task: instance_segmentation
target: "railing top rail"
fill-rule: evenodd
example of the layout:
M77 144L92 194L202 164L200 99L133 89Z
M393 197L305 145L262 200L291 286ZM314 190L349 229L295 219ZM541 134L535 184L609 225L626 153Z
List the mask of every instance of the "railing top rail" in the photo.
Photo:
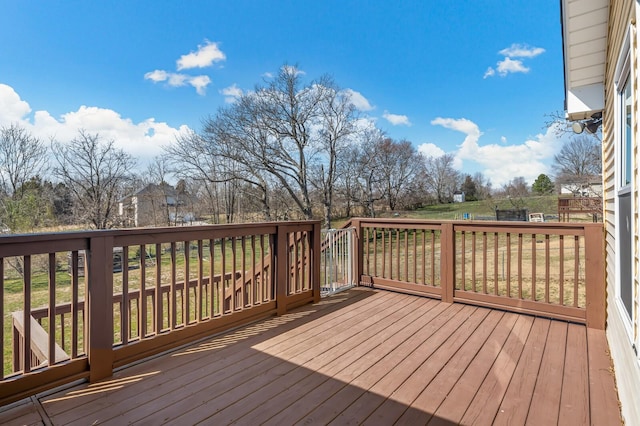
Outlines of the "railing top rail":
M289 228L302 228L299 230L311 230L314 225L321 221L292 221L286 222L250 223L151 228L135 228L104 230L92 230L6 235L0 236L0 257L8 257L42 253L78 250L84 250L88 248L88 242L91 238L102 237L113 237L115 245L137 244L178 241L249 235L260 233L275 233L278 226L285 226Z
M467 220L447 220L413 219L380 218L357 218L361 226L399 226L424 225L438 227L444 224L452 224L456 227L466 226L476 228L524 229L528 233L532 233L536 228L540 229L542 233L557 230L573 229L578 230L589 228L602 228L603 224L599 223L586 222L582 223L550 222L501 221Z

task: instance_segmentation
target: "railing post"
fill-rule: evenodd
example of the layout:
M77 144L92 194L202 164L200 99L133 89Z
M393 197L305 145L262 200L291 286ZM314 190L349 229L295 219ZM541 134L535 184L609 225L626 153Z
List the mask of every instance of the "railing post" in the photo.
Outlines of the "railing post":
M354 278L356 285L360 285L361 279L363 272L363 241L361 219L351 219L351 223L355 230L355 240L353 243L353 253L354 259L353 263L354 267Z
M586 317L587 327L598 329L605 329L606 315L606 291L604 256L605 251L604 246L604 228L600 225L585 225L584 231L585 239L585 274L586 308Z
M90 372L90 382L94 382L111 376L113 371L113 307L110 302L113 297L113 237L97 236L91 238L89 242L89 248L86 253L86 260L88 267L87 296L88 310L88 322L86 338Z
M312 267L311 274L313 297L314 303L318 303L320 300L320 293L321 289L320 278L321 249L321 226L319 221L313 224L312 237L312 248L311 257L312 255L311 263Z
M452 222L443 222L441 226L440 245L441 277L440 276L441 294L441 301L448 303L453 303L455 284L455 237L454 226Z
M287 313L286 304L287 291L289 274L287 265L288 255L288 240L287 227L284 225L278 225L276 229L275 248L274 252L275 260L275 279L276 297L277 315L283 315Z

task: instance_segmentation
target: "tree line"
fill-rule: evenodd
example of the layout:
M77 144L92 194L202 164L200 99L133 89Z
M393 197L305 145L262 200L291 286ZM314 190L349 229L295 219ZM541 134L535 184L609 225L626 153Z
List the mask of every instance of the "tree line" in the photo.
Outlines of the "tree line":
M0 222L11 232L28 231L55 224L73 224L101 229L124 225L118 210L119 200L146 185L165 192L169 181L177 181L178 192L194 212L214 223L322 218L325 227L330 227L335 217L374 216L382 210L391 211L414 209L427 204L451 202L456 191L464 191L467 200L482 200L501 192L508 195L523 196L531 191L548 192L550 179L537 182L530 189L522 177L516 177L501 188L493 189L491 182L479 172L472 176L456 171L452 153L430 158L418 152L410 141L390 138L370 120L360 116L348 91L342 90L329 75L307 83L297 67L284 65L276 76L240 96L204 119L201 130L182 134L143 173L135 174L136 159L99 135L80 129L72 140L43 142L17 124L0 128ZM598 148L588 140L579 139L574 145L570 144L555 159L557 176L570 180L571 174L594 173L595 169L582 170L576 163L586 158L591 165L599 163ZM157 206L165 211L156 225L175 225L167 205Z

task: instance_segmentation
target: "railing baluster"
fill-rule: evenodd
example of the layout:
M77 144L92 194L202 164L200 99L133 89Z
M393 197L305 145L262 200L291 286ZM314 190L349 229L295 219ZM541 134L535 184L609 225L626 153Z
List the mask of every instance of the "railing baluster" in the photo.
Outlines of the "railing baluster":
M565 305L564 280L565 258L564 235L560 235L559 238L559 304L563 306Z
M487 232L483 232L482 235L482 247L483 245L482 251L483 257L482 255L483 262L482 285L482 290L483 294L487 294L487 238Z
M246 248L246 237L243 235L241 238L241 251L242 255L241 262L241 278L242 282L241 289L241 307L248 307L251 295L249 290L247 292L246 267L246 255L247 257Z
M78 339L79 335L78 324L78 286L79 282L78 269L78 250L71 251L71 327L71 358L74 359L78 357Z
M146 336L147 312L146 289L146 245L142 244L139 248L140 255L139 257L140 279L139 287L138 320L138 334L139 340L143 340Z
M171 241L170 250L171 273L170 290L170 329L173 330L177 327L177 290L176 286L177 274L177 262L176 243Z
M477 242L477 236L476 231L472 231L472 259L471 263L472 267L472 288L473 292L477 292L476 268L476 264Z
M155 295L155 324L154 326L156 335L161 333L164 327L163 320L163 307L162 284L162 245L158 242L155 246L155 272L156 276Z
M48 258L48 270L49 298L48 317L49 321L48 352L48 366L54 365L56 361L55 357L56 339L55 341L56 331L56 317L55 313L56 303L56 299L55 295L56 289L56 258L55 253L49 253ZM61 328L64 329L64 322L61 323Z
M203 318L203 277L203 241L199 239L197 242L197 279L196 302L196 322L201 322Z
M536 289L536 276L537 272L536 270L537 248L537 244L536 235L535 233L531 235L532 246L531 265L532 269L531 278L532 278L531 287L531 300L535 302L537 298Z
M523 250L523 234L519 232L518 237L518 255L517 259L518 265L518 297L521 301L523 298L523 289L522 272Z
M226 237L222 237L220 240L221 260L221 314L225 314L228 311L232 310L233 295L233 291L231 291L230 299L229 308L227 308L227 291L228 281L226 277Z
M511 298L511 233L507 233L506 236L506 281L507 297Z
M214 281L215 273L215 239L209 239L209 317L210 319L214 318L216 310L216 289L217 285Z
M250 282L251 296L249 300L251 306L257 305L259 302L258 295L257 278L258 271L256 271L256 264L257 266L256 257L256 248L255 235L251 235L250 247L251 255L251 262L252 268Z
M546 303L549 303L550 291L550 235L546 233L545 238L545 299L544 299Z
M23 257L23 267L24 281L23 291L24 309L23 313L24 341L22 349L22 370L25 374L31 371L31 324L30 320L31 304L31 255L27 255Z
M461 278L461 290L467 290L466 285L466 234L465 230L460 232L461 242L460 252Z
M577 234L574 238L574 274L573 297L573 306L576 307L578 306L579 276L579 237Z
M499 291L498 286L499 281L498 280L498 271L499 267L498 262L498 233L494 232L494 260L493 264L494 274L494 295L496 295L497 296Z
M122 270L122 302L120 306L120 316L121 338L122 345L127 345L129 342L130 334L129 330L130 308L128 280L129 272L129 250L128 246L123 247Z
M183 241L184 255L184 267L183 294L182 298L183 304L183 325L186 327L190 322L190 241Z

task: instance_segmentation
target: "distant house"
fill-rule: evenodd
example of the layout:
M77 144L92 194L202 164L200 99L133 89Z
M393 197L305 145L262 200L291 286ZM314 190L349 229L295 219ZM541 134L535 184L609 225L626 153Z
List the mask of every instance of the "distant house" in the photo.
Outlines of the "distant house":
M453 194L453 202L456 203L460 203L465 202L465 192L461 191L455 191Z
M606 254L605 260L606 276L602 286L607 288L606 328L611 357L613 361L622 413L626 424L640 425L640 273L640 202L639 146L640 134L640 93L638 83L640 72L638 57L640 5L639 1L587 0L561 0L566 115L568 119L582 123L575 126L588 131L595 131L602 123L602 164L603 176L600 189L604 207L605 248Z
M602 197L603 191L602 176L598 175L599 176L592 176L581 179L560 178L556 181L559 186L559 194L563 196L573 195L577 197Z
M194 214L188 211L192 203L190 203L190 194L179 194L174 187L166 183L158 184L150 184L132 194L121 199L119 203L119 216L124 226L140 227L145 226L168 226L173 225L194 219Z

